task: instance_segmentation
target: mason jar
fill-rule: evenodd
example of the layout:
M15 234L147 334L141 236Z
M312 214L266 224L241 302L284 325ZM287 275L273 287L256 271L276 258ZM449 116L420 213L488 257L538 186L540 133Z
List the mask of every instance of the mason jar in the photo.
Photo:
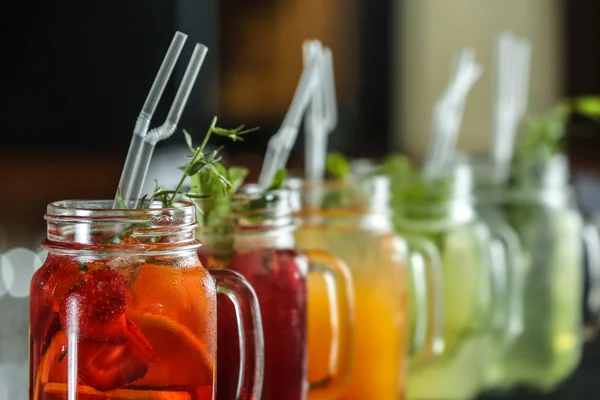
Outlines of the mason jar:
M516 233L521 250L521 258L514 261L518 268L514 276L516 292L515 299L519 302L523 318L520 333L513 342L493 365L488 378L488 387L495 389L512 389L520 387L545 392L551 391L574 371L580 359L582 348L582 315L581 308L583 293L583 248L597 249L597 235L586 235L583 228L582 219L573 202L573 192L570 186L567 159L562 156L555 156L545 164L529 163L525 169L513 170L508 184L494 183L492 163L481 160L470 160L471 167L477 176L477 203L482 215L494 225L509 225ZM597 293L597 279L593 284Z
M351 281L346 267L340 260L325 252L311 249L297 250L294 235L296 226L292 213L289 191L277 190L264 193L255 186L247 185L241 188L239 194L230 196L228 216L218 223L199 227L197 234L203 244L199 251L200 258L210 271L226 269L238 272L250 282L256 292L260 306L265 342L265 369L262 400L303 400L310 396L321 396L325 398L335 398L335 392L346 383L350 365L349 360L352 350L353 307ZM315 275L324 278L331 284L325 307L334 311L328 325L335 329L320 332L324 340L334 345L327 352L321 355L328 372L324 380L311 380L307 375L307 296L308 289L307 280ZM235 335L235 310L231 305L219 303L219 320L227 329L219 330L218 365L219 376L226 377L218 380L218 398L225 400L233 398L237 384L235 380L239 366L239 348L230 345ZM200 202L207 205L211 202L210 198Z
M300 226L295 234L298 247L329 251L341 258L349 268L353 283L355 307L353 370L348 385L333 400L362 400L367 399L390 400L404 399L406 394L406 371L409 353L416 359L427 359L441 347L438 336L441 307L434 295L438 292L432 289L437 278L431 269L423 267L419 274L419 292L423 301L419 303L419 327L413 327L409 323L407 304L407 268L411 258L418 260L420 266L431 265L428 252L421 249L410 249L405 240L395 234L391 221L389 202L389 180L383 176L370 176L341 181L308 182L297 179L288 179L287 186L296 193L295 207ZM328 321L330 312L323 304L328 291L326 282L315 279L309 281L309 374L317 380L326 374L323 367L329 344L323 340L322 330L329 329ZM419 333L408 343L413 329Z
M239 310L240 341L254 344L245 359L255 370L241 378L239 391L260 398L262 375L262 335L257 301L250 286L244 278L232 271L207 271L200 263L197 254L200 243L195 240L195 207L188 203L179 204L176 208L160 208L158 203L147 209L111 209L113 201L68 201L49 203L47 210L47 238L43 245L49 251L45 264L34 274L31 284L30 331L30 399L70 399L88 397L97 399L172 398L214 399L216 378L217 293L227 294Z
M435 359L426 364L410 366L408 382L408 399L442 399L464 400L474 398L484 386L486 368L501 349L506 340L505 326L511 318L506 285L506 250L500 241L496 240L477 214L472 203L472 177L468 168L457 166L449 169L445 175L429 180L423 176L406 179L392 179L394 222L396 231L407 238L425 238L432 242L440 259L442 272L443 330L444 349Z

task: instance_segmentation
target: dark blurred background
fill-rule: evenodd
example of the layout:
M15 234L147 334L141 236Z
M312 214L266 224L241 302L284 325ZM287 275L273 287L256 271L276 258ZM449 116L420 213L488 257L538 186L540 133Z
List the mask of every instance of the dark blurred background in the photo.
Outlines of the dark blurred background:
M306 38L317 38L334 51L340 122L330 141L330 147L353 156L377 157L395 149L420 157L428 139L431 108L447 81L453 54L463 45L474 45L487 74L469 97L460 147L473 153L486 153L490 138L492 48L494 36L504 28L533 40L532 103L543 108L566 96L600 93L600 0L443 0L147 0L143 1L114 1L8 2L2 5L2 91L3 97L0 154L1 209L0 247L38 245L45 226L42 216L49 201L67 198L113 197L135 121L175 30L189 34L187 45L153 121L154 127L163 121L196 41L206 44L210 50L179 126L191 132L204 132L212 115L219 115L221 125L232 126L242 123L262 129L244 142L228 146L227 155L230 161L258 168L269 137L276 131L287 109L302 68L301 43ZM600 129L597 123L573 120L569 123L567 147L575 176L583 176L593 187L600 172ZM550 399L600 399L600 394L600 358L595 345L590 346L576 375ZM167 154L184 144L180 132L157 147L157 154ZM302 166L302 134L290 162ZM592 213L600 201L591 195L582 201Z

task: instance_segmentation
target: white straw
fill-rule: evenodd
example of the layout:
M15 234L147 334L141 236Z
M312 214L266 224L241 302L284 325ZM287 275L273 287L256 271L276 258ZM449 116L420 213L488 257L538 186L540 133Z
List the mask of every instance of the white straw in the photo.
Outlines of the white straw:
M328 137L337 124L337 104L335 92L335 84L333 68L333 57L330 49L322 47L320 42L312 41L307 44L304 49L305 62L309 62L316 58L320 59L320 80L318 88L314 91L312 101L305 118L305 160L306 180L319 181L323 180L325 172L325 165L328 143Z
M196 44L194 51L186 69L184 76L172 104L168 115L164 123L159 127L147 132L152 115L156 107L183 46L182 42L175 57L172 53L173 43L165 58L141 113L136 126L119 185L122 197L126 202L136 204L141 197L141 193L155 145L160 141L170 137L175 131L207 52L207 47L201 44ZM113 208L119 208L118 196L114 199ZM174 43L179 38L183 35L178 33L174 39ZM165 68L169 69L168 75L164 72ZM159 88L160 93L155 91ZM150 114L146 111L150 109Z
M273 135L269 141L259 179L258 185L263 189L268 187L274 176L277 171L285 166L296 140L302 116L306 109L311 98L312 93L318 85L319 79L319 60L313 60L303 71L293 97L292 101L279 130Z
M502 32L497 39L497 54L496 93L494 101L494 128L492 152L492 157L494 161L497 179L502 180L507 178L509 166L513 156L515 140L518 126L526 111L528 97L531 56L531 43L526 39L521 39L509 32Z
M455 58L455 65L449 85L436 102L434 109L432 126L433 132L427 157L424 164L424 171L427 177L432 178L440 175L447 166L452 163L454 158L464 111L467 96L470 90L482 74L482 66L476 62L474 49L464 47Z
M139 163L137 172L131 185L131 200L137 201L141 196L145 180L155 146L158 142L166 139L173 135L176 129L198 74L205 58L208 48L202 44L196 44L194 51L185 72L165 122L159 127L153 129L144 137L142 146L138 157Z
M134 176L137 174L138 163L138 156L143 143L143 138L147 133L150 122L168 81L185 43L187 36L181 32L176 32L169 47L149 92L135 124L132 138L120 180L119 185L123 199L130 199L132 195L130 186ZM116 198L112 208L116 208L119 206Z

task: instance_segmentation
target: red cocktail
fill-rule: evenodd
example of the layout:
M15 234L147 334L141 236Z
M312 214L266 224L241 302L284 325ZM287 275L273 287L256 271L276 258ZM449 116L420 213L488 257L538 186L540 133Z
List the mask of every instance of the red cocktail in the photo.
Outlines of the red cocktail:
M265 343L265 363L262 400L304 400L309 389L307 377L307 347L306 343L307 293L306 279L309 272L320 272L331 277L335 285L337 317L332 323L338 327L336 336L332 340L337 342L340 353L349 354L351 316L350 283L344 267L328 254L315 252L299 253L294 249L293 228L287 193L283 191L265 196L267 200L252 196L235 198L228 229L220 230L201 228L198 235L204 244L199 251L202 262L210 270L230 269L244 276L255 290L260 305ZM219 329L217 398L225 400L234 398L240 360L235 331L235 310L232 306L219 300L219 321L225 329ZM338 364L330 382L336 386L345 379L347 368L346 359L336 354ZM319 390L326 391L328 385L324 384ZM251 208L260 203L259 209Z
M197 256L198 243L194 238L194 207L189 205L171 209L109 210L111 202L57 202L48 206L48 239L44 245L50 251L46 262L33 278L31 288L30 343L30 399L176 399L207 400L214 399L216 336L217 291L230 293L241 308L245 326L252 326L252 332L244 341L258 343L252 348L261 351L260 327L253 327L259 320L249 321L245 298L251 290L239 275L220 271L213 277L200 263ZM253 380L245 379L247 391L260 394L260 387L252 388Z

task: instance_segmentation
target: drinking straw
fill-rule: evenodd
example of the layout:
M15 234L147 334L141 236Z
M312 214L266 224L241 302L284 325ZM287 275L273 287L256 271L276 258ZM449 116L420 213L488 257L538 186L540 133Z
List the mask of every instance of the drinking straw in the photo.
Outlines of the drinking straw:
M140 197L155 146L158 142L169 138L175 131L205 57L208 49L205 45L200 44L196 44L191 58L189 62L180 85L165 121L161 126L153 129L144 136L139 152L138 159L138 168L137 173L133 176L133 180L130 188L132 197L131 200L137 201Z
M321 61L320 57L314 57L312 61L304 68L292 99L290 106L278 131L269 140L258 183L260 188L265 189L268 187L277 171L285 166L290 154L296 140L302 116L306 109L311 98L312 93L318 86L320 79L320 69Z
M525 113L528 98L531 55L531 44L529 40L520 38L509 32L503 32L498 35L496 49L497 64L496 81L496 92L493 106L494 124L494 129L492 149L492 156L495 167L496 179L503 180L507 178L509 166L512 160L517 128Z
M476 62L474 49L469 48L462 48L455 59L455 66L448 86L436 102L433 113L433 121L432 126L433 132L427 157L424 164L425 175L429 178L434 178L440 175L447 166L451 163L454 158L463 115L466 98L470 90L481 75L482 71L481 65Z
M320 42L316 41L306 42L304 48L304 54L305 64L316 58L322 58L320 72L320 85L313 93L312 100L305 118L305 158L306 180L321 181L324 176L328 137L337 124L337 102L335 92L335 82L333 68L333 57L330 49L322 47Z
M119 185L122 197L126 199L132 198L132 181L137 172L138 164L138 156L143 143L143 138L147 133L150 122L176 63L187 39L187 35L178 31L175 34L160 67L134 126L133 134L120 180ZM118 203L116 198L112 208L118 208Z
M165 122L159 127L147 132L150 120L179 55L181 47L175 56L170 54L170 49L156 78L148 97L151 101L152 107L151 113L147 113L145 104L140 115L144 117L143 129L138 130L136 126L119 185L122 198L134 204L139 200L155 145L160 141L170 137L175 131L205 57L208 50L206 46L197 43L187 67ZM114 199L113 208L119 208L118 196ZM164 64L169 70L168 74L163 73ZM161 86L160 93L155 90L155 86ZM136 135L136 131L141 132Z

